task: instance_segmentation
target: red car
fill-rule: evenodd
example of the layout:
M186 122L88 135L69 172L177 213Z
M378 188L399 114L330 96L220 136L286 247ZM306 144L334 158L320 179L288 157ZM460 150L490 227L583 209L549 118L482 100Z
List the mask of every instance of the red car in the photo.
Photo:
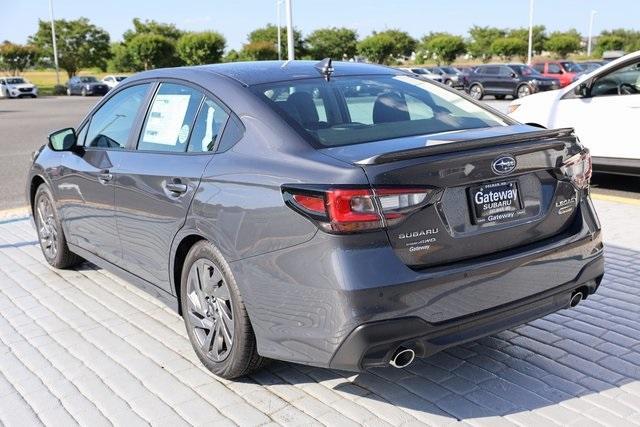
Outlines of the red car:
M533 68L545 76L559 79L561 87L564 87L576 80L578 75L583 72L583 69L577 64L571 61L547 61L543 62L537 62L532 65Z

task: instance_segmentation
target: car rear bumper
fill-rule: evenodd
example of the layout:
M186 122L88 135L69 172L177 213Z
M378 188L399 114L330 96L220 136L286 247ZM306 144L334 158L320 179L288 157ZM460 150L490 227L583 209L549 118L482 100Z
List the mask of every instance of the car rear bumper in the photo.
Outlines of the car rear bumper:
M526 322L567 306L571 293L578 288L586 286L589 293L594 293L604 273L603 251L598 220L590 200L580 202L572 227L558 236L517 248L439 267L414 270L403 264L389 246L371 244L376 236L369 233L359 242L341 243L340 237L319 232L313 239L300 245L231 263L231 267L244 298L256 335L259 353L263 356L311 365L358 371L368 367L385 365L398 346L409 345L422 356Z

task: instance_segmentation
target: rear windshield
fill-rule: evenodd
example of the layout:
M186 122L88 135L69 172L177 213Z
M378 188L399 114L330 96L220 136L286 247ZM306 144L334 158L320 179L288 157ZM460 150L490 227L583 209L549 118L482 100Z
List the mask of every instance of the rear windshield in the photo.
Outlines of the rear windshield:
M508 125L502 118L454 93L429 82L422 81L410 76L387 76L336 77L327 82L322 78L264 84L253 87L253 91L263 99L306 137L322 147L332 147L427 134Z

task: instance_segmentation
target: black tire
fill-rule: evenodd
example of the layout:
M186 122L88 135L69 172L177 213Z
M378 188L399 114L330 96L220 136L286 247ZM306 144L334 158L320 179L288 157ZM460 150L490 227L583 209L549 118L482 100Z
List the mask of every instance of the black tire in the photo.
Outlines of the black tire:
M481 85L476 83L472 84L469 88L469 93L471 97L477 100L481 100L484 96L484 92Z
M34 219L42 252L47 262L53 267L62 269L69 268L76 266L85 260L69 250L52 194L49 188L46 184L41 184L38 188L34 200L33 211ZM48 205L48 209L44 206Z
M495 99L498 100L504 100L506 97L506 95L495 95Z
M244 376L259 369L265 364L266 360L257 353L256 339L245 307L237 285L229 267L219 250L207 241L203 240L195 244L188 253L183 266L180 287L182 314L191 344L199 359L213 373L228 380ZM229 336L231 336L231 345L223 345ZM230 330L224 324L232 325L234 330ZM224 322L223 313L229 314ZM203 274L209 281L202 281ZM199 273L193 276L193 270Z
M453 87L453 81L449 79L448 78L445 82L446 85L450 87Z

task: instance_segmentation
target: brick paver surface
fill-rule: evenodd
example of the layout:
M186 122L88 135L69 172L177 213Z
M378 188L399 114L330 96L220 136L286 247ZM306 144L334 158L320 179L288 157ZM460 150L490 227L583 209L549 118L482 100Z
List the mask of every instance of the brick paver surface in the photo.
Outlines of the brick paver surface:
M599 202L597 206L605 226L610 228L607 251L607 273L601 291L573 310L564 310L528 324L424 359L403 370L388 368L355 374L277 362L246 380L231 382L215 377L201 366L188 342L181 319L162 303L130 284L88 263L75 270L53 270L46 265L37 245L35 232L27 220L0 221L0 426L61 425L254 425L443 425L456 422L472 425L640 425L640 286L637 281L640 265L639 207Z

